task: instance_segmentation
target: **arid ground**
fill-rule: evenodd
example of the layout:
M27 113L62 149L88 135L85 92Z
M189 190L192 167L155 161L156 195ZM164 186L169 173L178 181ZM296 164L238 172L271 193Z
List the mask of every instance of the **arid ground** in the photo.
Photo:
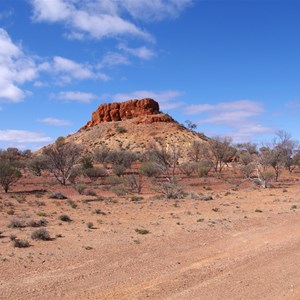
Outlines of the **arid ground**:
M246 182L237 187L230 182L214 178L186 180L182 182L187 195L184 199L172 200L159 199L154 191L146 186L141 196L117 196L99 183L91 187L99 196L80 195L71 186L63 187L50 180L31 176L24 178L6 194L0 193L0 228L2 232L0 240L0 299L231 299L300 299L300 219L299 174L295 173L289 180L283 180L272 188L263 189ZM38 229L29 226L30 221L46 219L51 241L32 240L31 233ZM14 248L11 239L16 238L29 241L30 246L26 248ZM7 228L11 220L22 220L24 228ZM51 192L62 192L68 200L48 198ZM59 219L62 214L68 215L72 221L66 222ZM212 200L204 201L202 196L212 196Z

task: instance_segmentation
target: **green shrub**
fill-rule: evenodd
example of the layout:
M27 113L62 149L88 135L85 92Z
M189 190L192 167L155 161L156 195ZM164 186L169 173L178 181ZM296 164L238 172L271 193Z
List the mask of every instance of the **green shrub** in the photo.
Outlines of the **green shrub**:
M77 183L79 184L74 184L73 186L76 191L80 194L82 195L84 192L87 186L86 184L82 183Z
M94 225L92 222L88 222L87 225L88 230L89 229L93 229Z
M140 167L140 173L148 177L156 177L160 175L161 173L161 169L157 163L155 162L147 161L149 162L143 162Z
M64 214L62 215L60 215L59 218L61 221L67 222L71 222L72 221L70 217L68 215Z
M61 199L59 200L67 199L67 197L63 194L60 192L54 192L50 194L49 197L51 199Z
M13 246L17 248L25 248L30 246L29 242L26 240L18 239L14 239L13 242Z
M42 240L46 241L51 239L49 232L44 228L41 228L37 230L33 232L32 231L31 237L32 239L37 240Z
M127 132L126 128L122 126L118 126L117 128L116 126L116 132L119 133L126 133Z
M142 228L136 228L135 231L136 232L139 234L140 234L144 235L149 233L149 230Z
M107 175L107 170L103 167L94 167L90 168L86 168L84 172L85 174L90 180L95 181L99 178L108 176Z
M21 228L25 227L25 225L23 221L23 220L18 219L14 219L10 221L8 225L8 228Z
M28 222L28 226L33 227L38 227L47 226L47 220L45 219L41 219L37 221L36 220L32 220Z

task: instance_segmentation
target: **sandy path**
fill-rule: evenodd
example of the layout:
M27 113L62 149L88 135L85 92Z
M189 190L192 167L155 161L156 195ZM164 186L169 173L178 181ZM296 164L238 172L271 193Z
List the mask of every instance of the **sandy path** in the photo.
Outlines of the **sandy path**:
M72 254L65 256L60 260L54 248L53 243L49 242L49 251L55 253L52 263L44 267L41 263L28 272L16 272L13 277L9 274L2 273L0 283L1 299L144 299L300 299L300 221L299 214L291 214L283 216L275 215L256 224L254 221L250 226L236 230L230 230L222 228L210 228L197 232L175 231L165 237L159 237L154 234L148 235L142 244L136 245L129 244L118 235L105 244L99 239L99 249L81 252L76 250Z

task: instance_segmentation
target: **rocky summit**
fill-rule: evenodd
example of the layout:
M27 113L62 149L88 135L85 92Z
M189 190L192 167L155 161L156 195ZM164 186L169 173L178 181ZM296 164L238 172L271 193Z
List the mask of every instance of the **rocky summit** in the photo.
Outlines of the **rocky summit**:
M155 100L148 98L138 100L131 100L124 102L119 103L103 104L99 106L97 110L92 113L92 118L83 128L93 127L102 123L117 121L122 121L130 119L142 117L147 116L151 116L160 114L159 109L159 104ZM167 118L150 118L153 122L158 121L163 121Z

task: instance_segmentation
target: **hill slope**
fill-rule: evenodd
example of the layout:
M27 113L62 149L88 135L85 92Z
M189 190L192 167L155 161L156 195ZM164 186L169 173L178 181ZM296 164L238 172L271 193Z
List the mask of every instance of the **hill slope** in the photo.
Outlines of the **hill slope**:
M122 103L102 104L98 108L92 115L92 119L76 133L66 137L66 142L72 142L83 145L86 152L92 152L99 146L106 146L112 149L117 150L123 149L139 153L146 151L154 144L165 145L167 148L173 145L180 147L183 157L193 141L197 141L205 144L208 139L206 136L190 130L181 125L168 115L160 112L158 102L148 98L140 100L130 100Z

